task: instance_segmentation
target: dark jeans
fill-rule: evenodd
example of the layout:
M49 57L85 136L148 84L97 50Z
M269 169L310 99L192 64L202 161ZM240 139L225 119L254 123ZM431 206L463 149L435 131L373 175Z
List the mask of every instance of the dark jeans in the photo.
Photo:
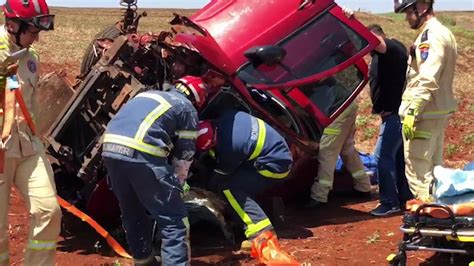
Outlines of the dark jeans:
M403 144L401 130L401 124L399 115L393 112L392 114L382 117L382 122L380 126L379 136L376 145L374 154L377 165L377 174L379 183L380 203L383 204L389 204L395 207L412 198L412 195L409 189L405 173L405 165L403 151Z
M150 257L153 251L152 244L152 219L157 221L160 229L162 240L162 248L161 253L163 265L187 265L190 252L188 233L187 211L180 194L180 185L170 174L170 170L165 161L160 166L147 163L137 163L104 157L104 162L108 171L112 188L118 199L122 215L122 222L125 230L128 243L132 254L135 259L144 259ZM147 213L151 213L151 218Z

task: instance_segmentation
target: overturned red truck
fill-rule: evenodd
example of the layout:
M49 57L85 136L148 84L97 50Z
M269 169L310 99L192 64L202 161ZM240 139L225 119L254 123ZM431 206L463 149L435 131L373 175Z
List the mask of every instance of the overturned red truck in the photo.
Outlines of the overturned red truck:
M140 34L137 30L139 21L145 14L137 14L136 0L122 0L120 4L126 7L123 20L101 32L88 48L81 66L81 74L71 90L54 93L72 94L67 103L54 103L59 114L41 126L55 170L55 176L59 195L104 225L118 221L119 209L113 194L107 184L107 174L101 160L101 139L108 122L126 101L143 90L163 90L176 79L186 75L214 74L226 78L226 85L213 94L206 107L200 114L200 118L213 118L223 106L231 106L258 116L271 124L287 138L294 156L294 165L289 180L282 186L269 193L287 198L308 190L317 166L314 160L322 130L353 101L367 82L367 66L363 58L378 42L367 29L355 19L347 19L333 0L297 0L275 1L247 0L213 0L190 17L176 15L170 23L170 30L152 34ZM190 182L194 187L186 199L192 221L194 215L201 218L202 202L209 201L211 214L223 222L223 204L206 191L205 182L199 182L204 172L195 167ZM226 236L231 237L229 231L223 226Z

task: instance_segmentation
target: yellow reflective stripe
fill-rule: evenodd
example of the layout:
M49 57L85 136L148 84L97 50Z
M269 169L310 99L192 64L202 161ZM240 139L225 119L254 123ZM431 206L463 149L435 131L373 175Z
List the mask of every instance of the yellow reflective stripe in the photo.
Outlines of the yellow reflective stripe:
M265 177L271 178L280 179L287 177L290 171L289 171L282 173L275 173L268 170L262 170L258 171L258 173Z
M9 259L9 255L8 252L3 252L5 253L0 253L0 262L3 262L8 260Z
M434 111L422 112L422 114L427 115L432 115L443 114L447 114L452 113L456 111L456 109L448 109L450 110L446 110Z
M458 235L457 237L452 237L451 235L447 235L446 238L448 240L454 241L467 242L474 242L474 237L472 236L462 236Z
M319 184L322 185L326 186L327 187L331 187L333 186L333 182L327 179L323 179L321 177L318 181Z
M430 139L432 137L432 133L425 131L415 131L415 138L418 139Z
M323 134L328 135L339 135L341 133L341 129L333 128L325 128L323 132Z
M198 134L198 132L196 131L178 131L177 133L179 138L184 139L196 139Z
M145 153L160 157L167 157L169 152L162 148L151 145L137 140L133 138L118 135L112 134L105 134L104 138L103 143L114 143L123 145Z
M135 139L141 142L143 142L143 140L147 132L154 122L164 113L168 110L171 106L163 97L157 94L147 93L142 93L135 96L138 97L142 97L152 99L158 102L159 106L149 113L142 123L141 123L137 132L135 136Z
M56 249L56 241L47 241L33 240L29 240L28 247L29 249L38 250L52 250Z
M230 191L231 190L224 190L223 192L225 196L233 208L237 213L244 223L248 226L252 224L254 224L253 223L250 218L244 211L238 203L237 201Z
M242 220L247 226L247 228L245 232L245 234L247 238L257 233L266 227L271 226L271 221L267 218L255 224L254 224L250 218L241 207L230 191L231 190L224 190L223 192L225 196L233 208Z
M8 49L8 46L4 44L0 44L0 48L1 50L5 50Z
M181 92L185 94L187 95L185 96L190 96L190 92L187 87L183 84L181 83L177 83L175 86L176 89Z
M210 150L209 151L209 155L213 158L215 159L216 157L215 151L212 149Z
M259 156L263 148L266 136L266 129L263 120L256 118L257 119L258 127L258 133L257 142L255 148L253 152L250 156L248 160L252 160Z
M366 170L363 169L359 170L355 172L351 173L352 177L353 177L357 179L363 177L367 176L366 175L365 171Z
M190 237L190 225L188 217L184 217L183 219L182 217L182 221L186 228L186 237L185 242L187 250L188 258L191 258L191 254Z
M268 217L265 219L255 224L249 225L246 230L245 233L245 234L247 238L254 235L259 232L263 230L265 228L272 225Z

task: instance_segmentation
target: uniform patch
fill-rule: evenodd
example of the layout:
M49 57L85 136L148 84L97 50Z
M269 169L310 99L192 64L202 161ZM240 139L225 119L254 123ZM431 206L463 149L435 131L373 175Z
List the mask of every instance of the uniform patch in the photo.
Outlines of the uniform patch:
M420 56L423 61L424 61L428 58L430 45L427 43L420 43L418 47L420 51Z
M30 72L32 73L36 73L37 69L37 67L36 62L32 60L28 60L27 62L27 66Z
M427 29L422 33L421 40L422 43L427 41L428 39L428 29Z

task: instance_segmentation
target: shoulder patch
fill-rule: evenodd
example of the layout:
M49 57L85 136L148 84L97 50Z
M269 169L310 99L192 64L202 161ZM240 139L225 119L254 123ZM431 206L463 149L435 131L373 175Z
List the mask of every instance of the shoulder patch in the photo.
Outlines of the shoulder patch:
M421 43L426 42L428 39L428 29L426 29L422 34L421 39Z
M418 47L420 51L420 58L424 61L428 58L430 45L428 44L430 43L420 43Z
M31 73L36 73L37 71L37 65L35 60L31 60L31 59L27 61L27 65L28 69Z

